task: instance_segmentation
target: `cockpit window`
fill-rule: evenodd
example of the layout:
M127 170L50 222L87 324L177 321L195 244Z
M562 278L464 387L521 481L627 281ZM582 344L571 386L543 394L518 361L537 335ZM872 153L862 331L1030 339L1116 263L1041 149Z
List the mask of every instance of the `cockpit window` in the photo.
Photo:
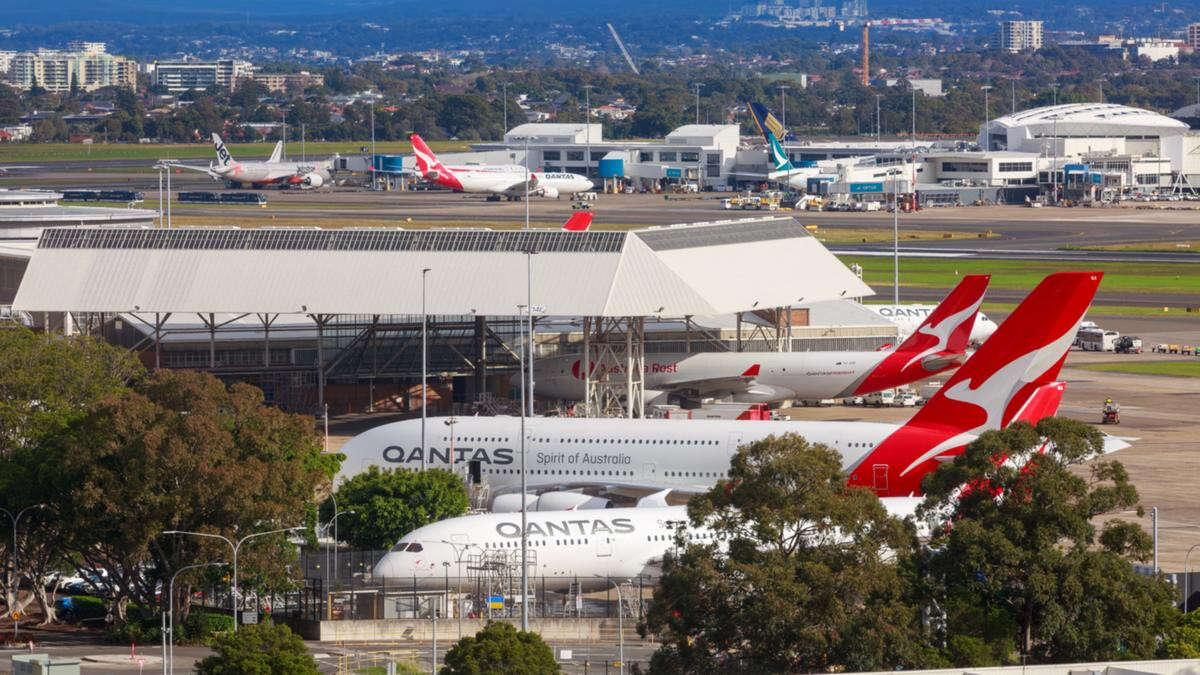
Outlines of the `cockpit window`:
M410 543L401 541L394 546L391 550L393 552L402 552L406 550L409 544Z
M413 543L409 545L407 550L410 552L419 552L423 550L422 544L418 543Z

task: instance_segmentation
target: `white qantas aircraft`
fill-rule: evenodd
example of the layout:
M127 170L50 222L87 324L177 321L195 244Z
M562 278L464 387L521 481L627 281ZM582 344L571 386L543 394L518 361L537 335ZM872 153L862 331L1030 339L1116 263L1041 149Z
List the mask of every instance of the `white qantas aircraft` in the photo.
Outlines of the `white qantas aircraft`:
M919 495L921 479L941 462L950 460L983 431L1002 428L1017 419L1035 422L1056 412L1064 388L1057 376L1102 275L1098 273L1058 273L1045 278L985 344L954 373L928 404L902 425L860 422L536 418L526 420L526 480L529 491L541 494L535 507L551 509L606 505L606 495L637 498L668 489L685 494L705 491L726 474L730 458L739 446L773 435L795 432L811 442L825 444L841 453L849 484L869 487L882 497ZM520 490L520 420L514 417L430 418L425 424L430 447L420 448L421 419L385 424L354 437L341 449L346 455L338 479L345 479L373 465L420 470L423 456L427 466L464 470L472 481L488 483L497 496L492 510L511 510L532 497L513 493ZM1109 452L1126 446L1121 441L1110 439Z
M530 576L536 576L538 587L553 591L565 591L574 581L586 592L612 586L608 580L625 580L641 576L660 577L663 555L674 547L677 530L684 527L688 541L723 543L711 529L691 527L685 506L641 506L584 512L574 511L540 512L528 515L526 528ZM443 589L447 583L447 572L458 577L453 585L461 586L463 562L475 566L484 558L504 557L520 570L521 520L511 514L481 514L448 519L419 528L404 536L373 568L373 577L402 580L406 588L414 584L421 589ZM917 498L889 498L881 500L890 513L901 518L912 514L921 500Z
M765 403L789 400L817 400L867 394L916 382L958 366L964 360L969 334L990 279L987 275L967 275L935 310L929 313L912 334L895 348L872 351L806 352L715 352L650 354L645 357L644 373L647 404L669 403L680 398L714 398L743 403ZM542 397L573 401L584 399L584 368L580 355L564 355L534 361L535 392ZM623 378L623 369L614 374Z
M556 199L560 194L572 194L592 190L594 185L587 177L576 174L561 172L528 171L528 184L526 180L528 170L522 165L475 165L448 167L441 162L419 135L414 134L410 137L419 175L426 180L458 192L481 193L513 200L535 195Z
M902 335L910 335L923 324L937 307L933 305L907 304L864 304L863 306L898 325ZM980 345L995 332L999 326L982 312L978 312L970 332L969 341L971 345Z
M278 142L268 160L248 162L234 160L218 134L212 133L212 140L218 159L207 167L198 167L172 162L171 166L205 173L216 180L223 180L228 188L239 188L244 186L259 187L271 185L285 187L298 187L304 189L313 189L329 183L331 179L330 161L305 163L282 161L282 141Z

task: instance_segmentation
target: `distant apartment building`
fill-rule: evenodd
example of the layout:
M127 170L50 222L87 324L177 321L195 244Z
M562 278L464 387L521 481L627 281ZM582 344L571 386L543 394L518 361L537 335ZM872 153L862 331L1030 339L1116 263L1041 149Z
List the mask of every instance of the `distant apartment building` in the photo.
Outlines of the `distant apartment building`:
M1192 23L1187 26L1186 33L1186 43L1192 50L1200 51L1200 23Z
M191 90L204 90L214 86L232 89L238 80L253 76L253 66L247 61L228 59L213 61L156 62L153 69L155 85L166 88L170 92L183 92Z
M1043 45L1043 21L1005 21L1001 23L999 39L1000 48L1011 53L1039 50Z
M264 86L268 91L281 93L302 92L311 87L324 86L324 75L302 71L298 73L255 73L252 77L253 81Z
M40 49L36 52L23 52L13 55L9 67L9 82L16 88L28 90L35 84L51 92L62 93L70 91L73 86L82 91L91 91L105 87L135 88L137 80L137 63L125 57L108 54L104 43L90 42L72 42L69 51Z
M18 52L8 50L0 50L0 76L8 73L11 67L12 62Z

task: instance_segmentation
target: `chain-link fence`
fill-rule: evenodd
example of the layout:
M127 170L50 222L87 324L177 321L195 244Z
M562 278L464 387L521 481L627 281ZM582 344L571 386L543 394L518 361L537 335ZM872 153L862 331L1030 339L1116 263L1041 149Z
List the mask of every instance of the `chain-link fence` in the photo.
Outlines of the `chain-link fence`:
M387 551L329 551L305 552L298 561L303 572L303 587L288 594L275 611L306 620L336 620L425 619L436 611L439 617L488 618L519 618L523 601L529 603L531 618L616 618L620 615L639 621L652 594L654 578L646 574L633 578L619 578L529 574L527 595L522 596L519 558L514 566L511 559L468 559L456 565L444 565L442 577L429 576L373 578L369 572Z

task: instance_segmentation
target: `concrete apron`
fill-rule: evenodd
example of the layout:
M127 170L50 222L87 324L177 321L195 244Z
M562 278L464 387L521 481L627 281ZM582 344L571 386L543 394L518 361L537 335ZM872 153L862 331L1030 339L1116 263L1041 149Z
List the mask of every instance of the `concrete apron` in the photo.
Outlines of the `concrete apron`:
M378 620L352 620L330 621L292 620L288 625L305 639L326 642L371 642L394 641L428 642L433 638L432 623L428 620L400 619L382 619ZM530 618L530 629L549 641L593 641L616 642L618 638L618 620L614 618L599 619L555 618L534 619ZM457 640L459 636L459 622L454 619L444 619L437 622L437 635L440 640ZM487 619L463 619L462 624L462 635L473 635L487 625ZM626 619L623 623L626 643L643 642L636 632L636 619ZM520 619L498 618L494 621L505 621L519 628Z

